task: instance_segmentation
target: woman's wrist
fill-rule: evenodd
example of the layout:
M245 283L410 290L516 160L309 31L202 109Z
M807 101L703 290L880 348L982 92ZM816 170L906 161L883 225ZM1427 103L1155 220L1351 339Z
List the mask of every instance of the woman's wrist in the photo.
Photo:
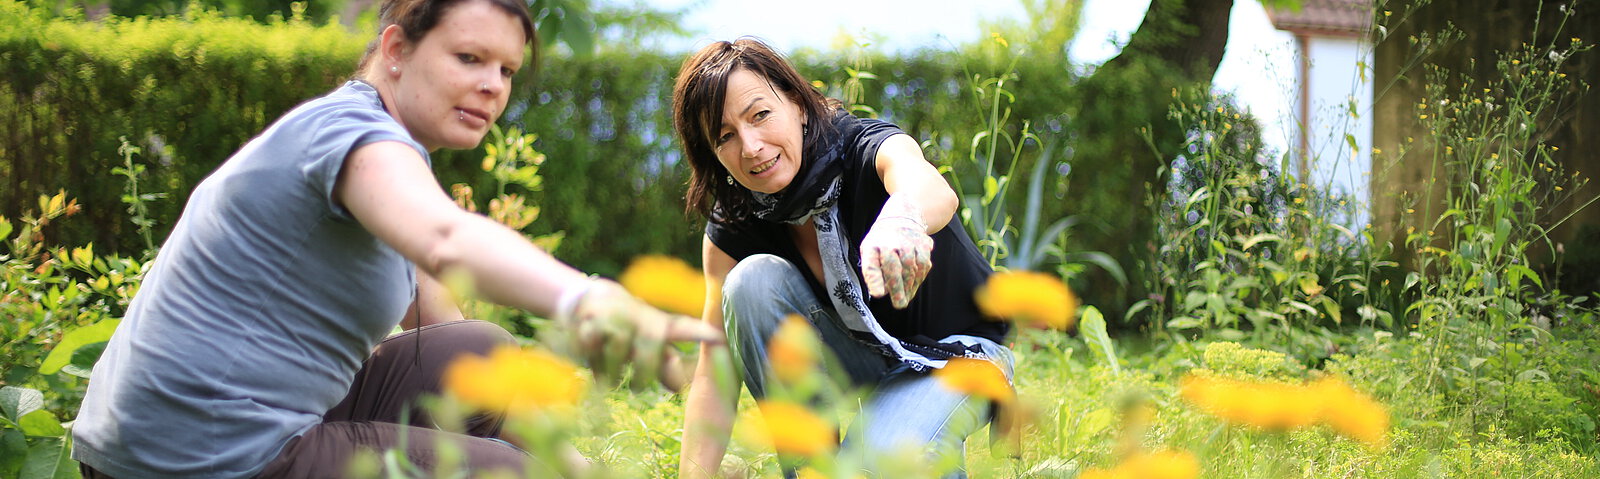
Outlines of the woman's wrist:
M922 217L921 208L903 196L891 195L885 203L878 216L877 222L884 224L900 222L906 227L923 233L927 233L927 225Z
M585 280L574 283L563 289L558 297L552 316L559 322L566 322L571 319L584 296L588 293L594 284L593 278L585 278Z

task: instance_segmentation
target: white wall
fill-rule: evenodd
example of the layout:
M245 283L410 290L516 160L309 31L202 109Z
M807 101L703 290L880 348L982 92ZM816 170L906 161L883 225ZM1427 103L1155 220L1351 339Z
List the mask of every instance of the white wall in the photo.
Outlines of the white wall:
M1309 89L1309 123L1301 130L1307 139L1310 176L1303 181L1328 190L1352 195L1358 206L1354 223L1359 226L1368 222L1371 197L1369 184L1372 152L1372 106L1373 88L1369 66L1364 74L1362 64L1370 65L1370 53L1365 45L1353 38L1309 37L1308 51L1311 62L1304 85ZM1346 135L1353 137L1356 147L1353 152Z

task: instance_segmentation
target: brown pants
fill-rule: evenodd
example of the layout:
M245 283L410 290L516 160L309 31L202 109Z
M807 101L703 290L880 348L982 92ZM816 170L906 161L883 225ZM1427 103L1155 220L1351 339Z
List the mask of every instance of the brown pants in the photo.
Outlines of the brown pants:
M528 454L498 439L503 421L499 415L482 415L469 418L464 425L467 435L446 432L434 428L430 413L416 404L418 396L439 393L442 371L455 356L470 353L487 356L493 346L514 341L510 334L493 323L471 320L423 326L419 342L417 329L386 338L360 368L346 397L323 416L324 421L288 443L280 454L257 477L284 478L341 477L347 475L348 462L361 449L379 452L400 448L410 463L423 471L431 471L439 465L441 441L452 443L459 453L457 465L474 471L511 470L524 474L532 460ZM83 465L82 470L86 478L108 477Z

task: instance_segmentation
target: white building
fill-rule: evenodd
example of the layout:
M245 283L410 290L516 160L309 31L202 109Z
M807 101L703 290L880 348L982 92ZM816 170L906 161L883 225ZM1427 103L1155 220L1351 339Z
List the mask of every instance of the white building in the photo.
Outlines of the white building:
M1268 16L1275 27L1293 35L1297 56L1294 114L1299 127L1291 149L1298 179L1318 187L1350 195L1357 206L1353 222L1359 227L1369 220L1373 112L1372 49L1367 40L1372 16L1370 0L1302 0L1300 10L1267 9Z

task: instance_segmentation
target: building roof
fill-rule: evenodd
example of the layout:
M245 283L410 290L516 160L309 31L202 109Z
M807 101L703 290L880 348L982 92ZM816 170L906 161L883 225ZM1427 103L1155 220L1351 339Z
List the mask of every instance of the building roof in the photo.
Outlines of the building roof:
M1267 14L1276 28L1298 34L1321 36L1361 36L1366 34L1370 27L1373 14L1371 0L1300 0L1300 9L1296 11L1290 8L1267 8Z

